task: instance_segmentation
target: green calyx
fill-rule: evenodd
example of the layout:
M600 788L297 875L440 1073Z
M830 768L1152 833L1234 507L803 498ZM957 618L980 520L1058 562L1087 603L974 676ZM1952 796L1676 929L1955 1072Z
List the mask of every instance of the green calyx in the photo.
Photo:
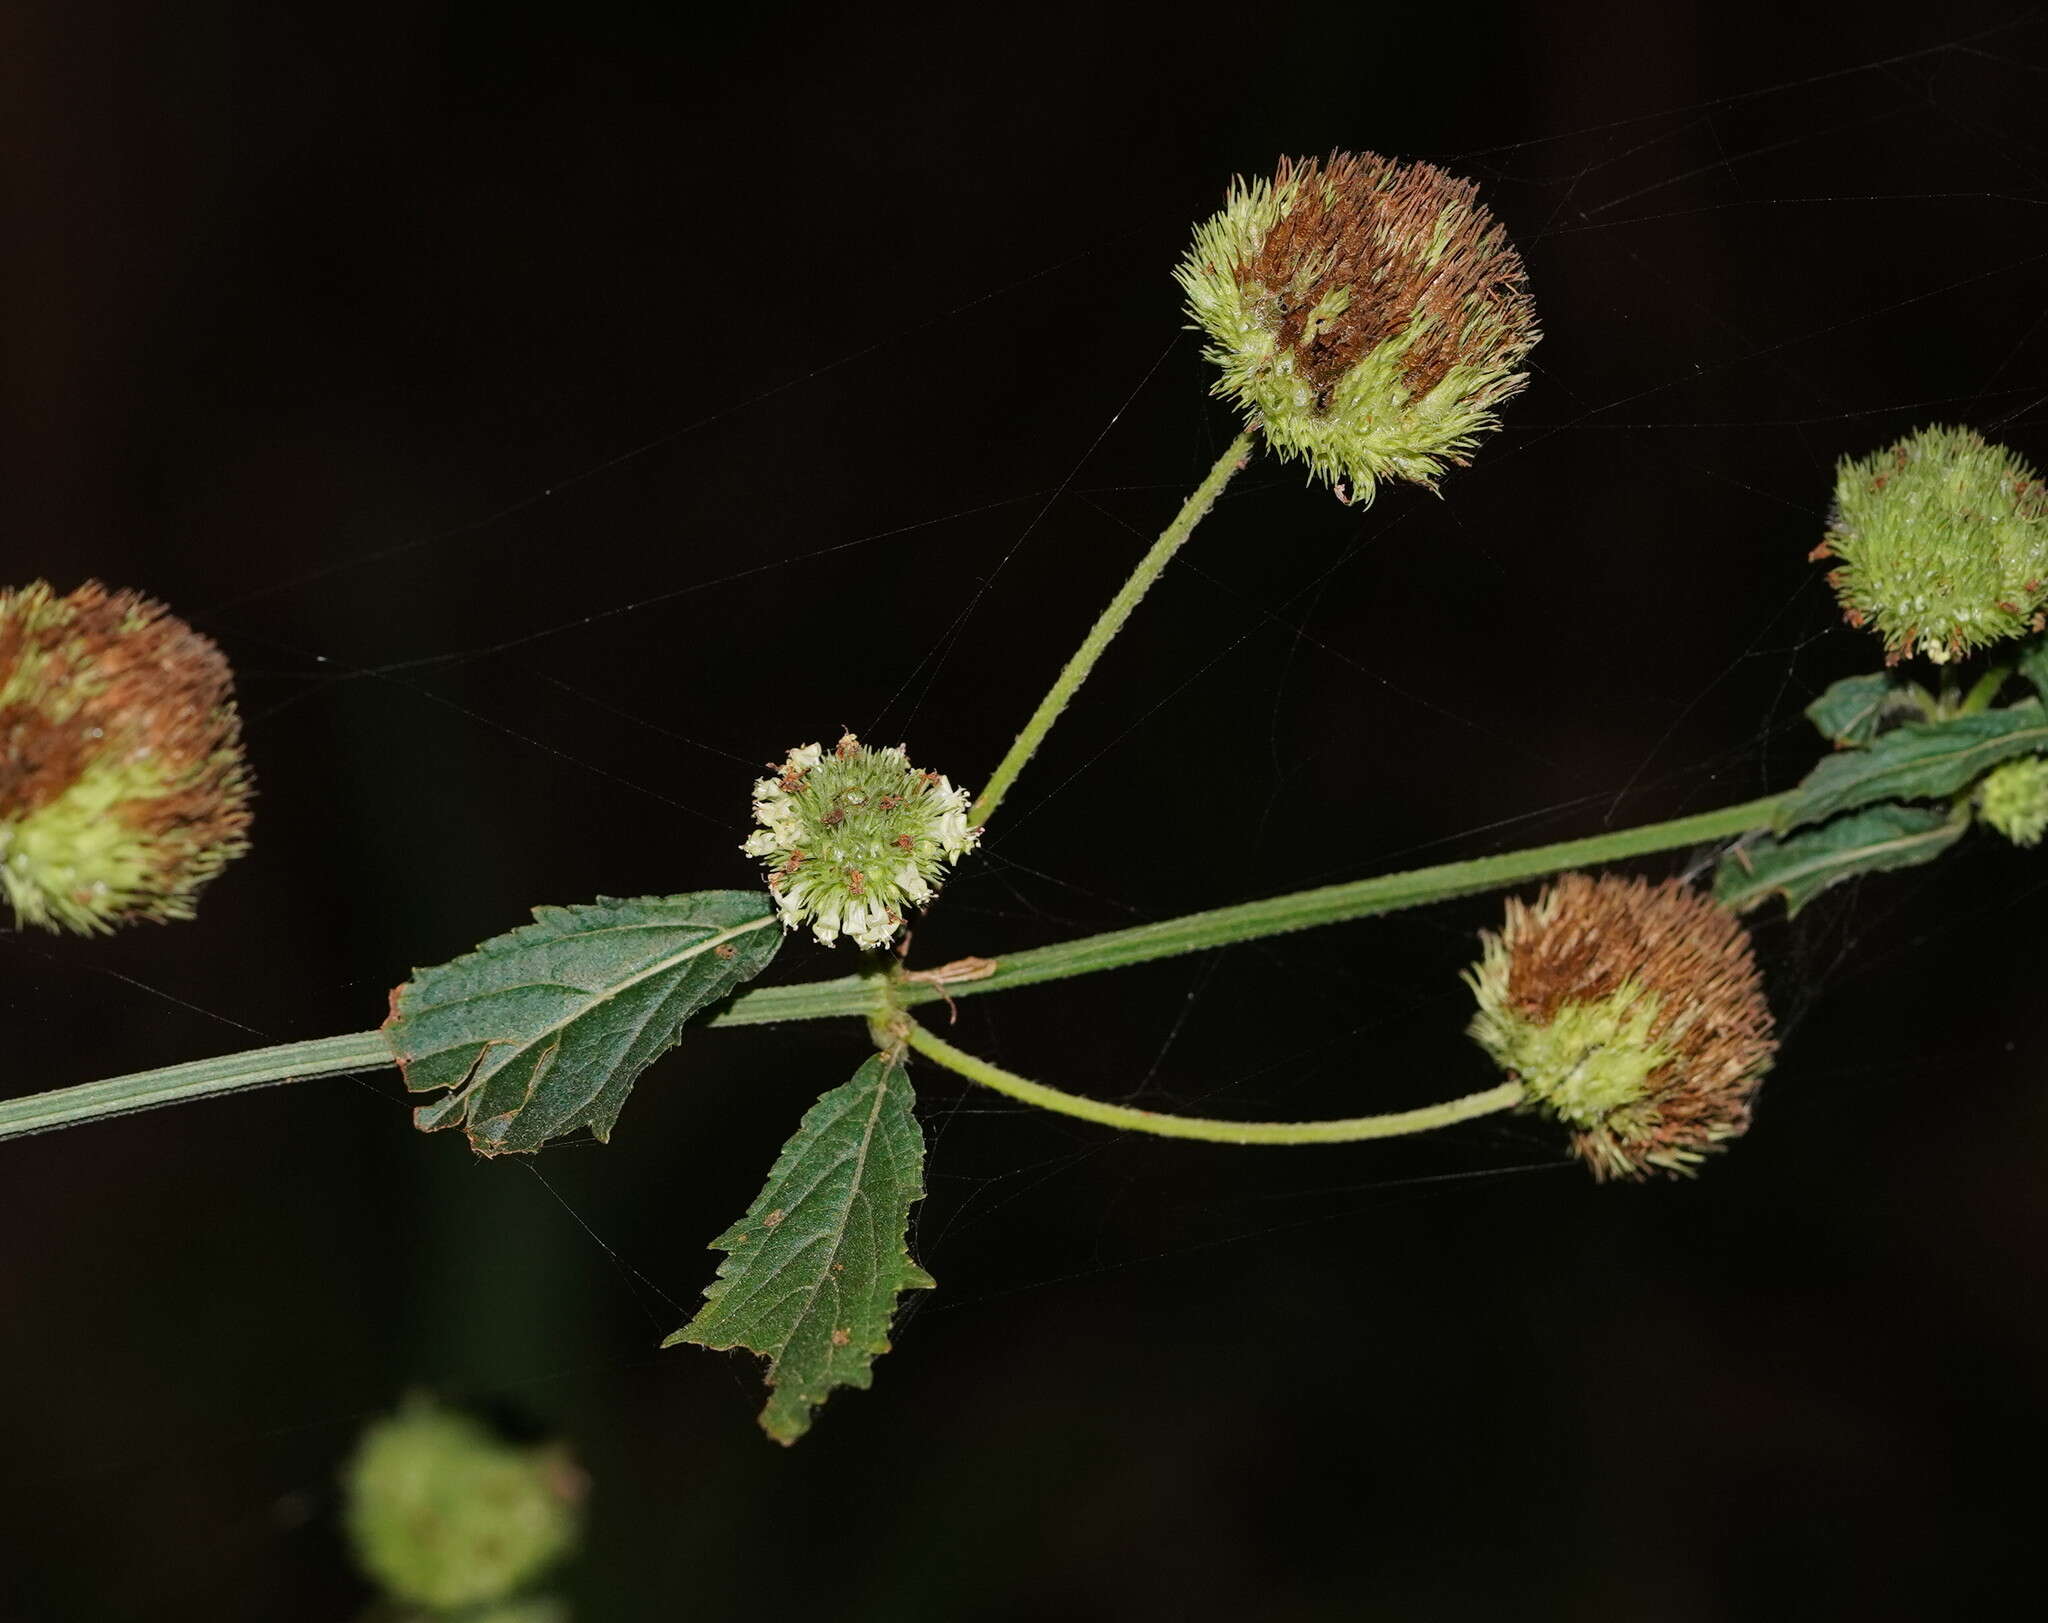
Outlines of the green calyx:
M416 1398L397 1414L370 1426L346 1472L346 1525L359 1564L393 1599L441 1611L506 1601L569 1553L578 1539L583 1478L558 1446L522 1447L501 1441L479 1422Z
M2034 756L2006 762L1987 773L1976 789L1977 806L1983 820L2017 846L2030 847L2040 843L2048 833L2048 757Z
M2048 490L2017 455L1964 428L1928 427L1884 450L1839 464L1829 528L1814 556L1841 560L1828 578L1851 625L1868 624L1882 636L1890 662L1920 651L1936 664L2042 627L2048 596Z
M1484 969L1472 981L1481 1003L1468 1032L1501 1068L1524 1084L1530 1103L1578 1131L1605 1129L1626 1138L1648 1137L1655 1125L1653 1078L1672 1062L1673 1052L1653 1036L1662 999L1638 985L1628 982L1603 998L1562 1005L1547 1022L1538 1022L1515 1010L1502 997L1490 995Z
M154 761L119 757L90 764L57 797L12 821L0 821L0 888L22 924L87 933L104 932L125 919L145 917L164 920L191 917L193 894L239 850L239 845L193 843L175 826L152 829L144 812L149 804L177 791Z

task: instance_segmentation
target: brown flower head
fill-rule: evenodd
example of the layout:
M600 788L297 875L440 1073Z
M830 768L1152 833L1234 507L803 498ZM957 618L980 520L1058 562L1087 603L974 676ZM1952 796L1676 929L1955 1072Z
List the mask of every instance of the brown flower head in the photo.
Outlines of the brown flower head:
M97 933L127 920L189 918L197 890L245 846L249 793L227 663L214 645L150 600L88 583L65 597L38 581L20 590L0 591L0 886L19 923Z
M1463 464L1479 435L1498 425L1492 410L1527 382L1517 369L1539 336L1520 257L1476 197L1477 187L1425 163L1401 164L1377 155L1337 153L1326 161L1282 159L1271 181L1235 182L1223 211L1202 225L1176 273L1195 321L1213 341L1205 353L1223 369L1214 392L1240 401L1278 453L1299 458L1351 500L1370 501L1379 480L1395 478L1431 485L1448 464Z
M1469 1032L1528 1091L1529 1102L1572 1128L1572 1148L1600 1179L1691 1172L1706 1154L1747 1131L1752 1097L1775 1052L1772 1023L1748 936L1733 916L1688 885L1568 874L1546 889L1533 905L1510 899L1501 933L1483 932L1483 960L1466 976L1480 1003Z

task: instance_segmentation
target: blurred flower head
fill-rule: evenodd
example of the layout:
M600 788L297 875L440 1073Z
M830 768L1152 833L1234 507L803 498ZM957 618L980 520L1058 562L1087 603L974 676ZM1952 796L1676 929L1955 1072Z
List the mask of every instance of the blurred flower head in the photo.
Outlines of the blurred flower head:
M229 666L215 645L148 599L88 583L64 597L38 582L0 593L0 886L19 924L92 933L132 920L189 918L198 890L246 846L250 785L242 755Z

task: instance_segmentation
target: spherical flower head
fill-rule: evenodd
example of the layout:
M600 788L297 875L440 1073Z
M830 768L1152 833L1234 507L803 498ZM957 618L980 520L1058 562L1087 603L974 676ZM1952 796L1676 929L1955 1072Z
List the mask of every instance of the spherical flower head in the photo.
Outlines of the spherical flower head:
M2048 625L2048 489L2018 456L1964 428L1928 427L1882 451L1838 464L1834 502L1824 539L1811 556L1841 560L1828 577L1850 625L1871 625L1883 637L1889 665L1919 650L1936 663Z
M488 1604L512 1596L566 1554L578 1539L584 1478L559 1446L522 1446L502 1441L478 1421L416 1398L396 1414L370 1426L345 1476L347 1526L358 1563L394 1599L440 1611Z
M843 933L864 949L884 946L902 925L905 908L926 904L941 883L947 868L974 847L979 831L967 825L968 796L942 776L914 768L902 747L871 749L848 732L829 753L816 743L794 749L773 775L757 782L753 797L758 828L742 847L769 866L768 885L786 929L808 923L819 943L830 946Z
M189 918L198 890L246 846L250 786L241 751L229 667L216 646L148 599L88 583L65 597L41 582L0 593L0 888L20 924L93 933L126 921Z
M1979 810L1985 821L2017 846L2032 847L2048 835L2048 757L2032 756L2003 763L1988 773L1975 790Z
M1468 1033L1527 1091L1529 1104L1571 1128L1573 1149L1598 1178L1643 1178L1652 1172L1689 1174L1705 1156L1748 1129L1751 1099L1775 1052L1772 1023L1748 936L1734 917L1688 885L1570 874L1546 889L1533 905L1510 899L1501 933L1482 932L1483 959L1466 977L1479 1003Z
M1282 159L1272 180L1234 181L1223 211L1200 226L1176 273L1191 317L1211 341L1204 354L1222 369L1213 393L1238 401L1277 454L1302 460L1345 499L1368 503L1381 480L1398 479L1431 486L1449 464L1463 465L1480 435L1498 426L1493 408L1523 388L1527 375L1516 370L1539 337L1520 257L1476 197L1477 187L1424 163L1401 164L1377 155L1339 153L1325 161Z

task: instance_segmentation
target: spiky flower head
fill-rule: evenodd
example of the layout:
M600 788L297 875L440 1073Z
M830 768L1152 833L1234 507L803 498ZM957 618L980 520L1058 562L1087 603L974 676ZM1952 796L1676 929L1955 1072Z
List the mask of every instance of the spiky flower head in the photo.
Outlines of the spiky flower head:
M498 1602L510 1597L567 1554L578 1540L585 1480L562 1446L510 1444L468 1416L415 1396L397 1413L369 1426L345 1474L347 1527L358 1563L393 1598L441 1612Z
M754 813L760 825L742 847L769 866L768 885L786 929L809 923L818 942L831 946L842 932L863 948L881 947L895 935L907 907L924 905L936 891L948 867L974 847L979 831L967 825L968 796L940 775L915 769L902 747L870 748L848 732L829 753L816 743L793 749L781 766L754 786Z
M40 582L0 593L0 885L18 923L92 934L126 921L189 918L198 890L245 847L249 794L228 663L214 645L151 600L89 582L64 597Z
M1834 500L1825 535L1811 557L1841 560L1827 577L1851 626L1869 624L1883 637L1889 665L1919 650L1935 664L2048 624L2048 490L2019 456L1965 428L1934 426L1919 431L1887 449L1838 463Z
M1528 1093L1528 1103L1572 1129L1572 1148L1600 1179L1691 1172L1706 1155L1748 1129L1750 1101L1775 1052L1771 1018L1747 934L1734 917L1688 885L1568 874L1546 889L1533 905L1510 899L1501 933L1482 932L1483 959L1466 977L1479 1002L1468 1032Z
M2048 835L2048 756L2030 756L2003 763L1988 773L1976 788L1977 807L1986 822L2017 846L2032 847Z
M1192 319L1212 340L1204 354L1223 370L1212 391L1243 405L1276 453L1303 460L1344 499L1369 503L1380 480L1399 479L1431 486L1449 464L1463 465L1480 435L1498 426L1493 409L1527 382L1517 369L1539 336L1521 259L1468 183L1425 163L1402 164L1375 154L1337 152L1326 161L1282 159L1272 180L1234 180L1223 211L1201 225L1176 273Z

